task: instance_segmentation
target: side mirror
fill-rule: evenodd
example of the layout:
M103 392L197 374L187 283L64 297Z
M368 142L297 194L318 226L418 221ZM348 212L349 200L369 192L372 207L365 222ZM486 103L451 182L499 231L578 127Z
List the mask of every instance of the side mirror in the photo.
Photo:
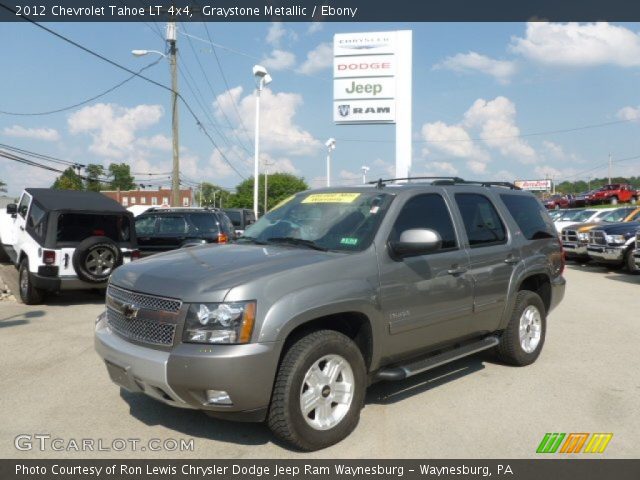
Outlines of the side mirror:
M419 255L430 253L441 248L442 244L442 240L440 236L436 231L429 229L410 229L402 232L398 241L389 243L392 251L396 256L403 257Z
M11 203L6 206L7 215L8 214L13 215L17 214L17 204L13 203Z

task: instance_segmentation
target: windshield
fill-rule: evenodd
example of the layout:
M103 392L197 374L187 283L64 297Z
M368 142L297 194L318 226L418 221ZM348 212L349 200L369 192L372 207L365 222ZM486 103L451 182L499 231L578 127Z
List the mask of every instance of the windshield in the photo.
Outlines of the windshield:
M304 193L286 200L284 204L272 210L247 229L244 235L239 241L252 241L258 243L280 243L327 250L350 251L361 251L369 246L386 211L394 196L373 190L372 192L344 192Z
M589 219L596 212L593 210L581 210L577 211L573 211L565 214L560 218L560 221L564 221L583 222Z
M610 212L602 217L603 222L620 222L635 209L633 208L621 208Z
M571 221L579 219L577 218L585 211L579 210L571 210L573 211L568 211L563 213L558 220L559 221Z

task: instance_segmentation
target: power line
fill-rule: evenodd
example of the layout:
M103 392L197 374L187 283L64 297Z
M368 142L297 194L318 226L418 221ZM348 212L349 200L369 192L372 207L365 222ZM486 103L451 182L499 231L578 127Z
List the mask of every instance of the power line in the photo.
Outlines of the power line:
M143 71L157 64L162 58L161 56L159 59L147 65L136 72L136 74L132 75L110 88L98 94L87 99L69 106L42 112L12 112L0 110L0 114L15 116L41 116L64 112L89 103L110 93L122 86L134 78Z
M18 15L16 11L10 7L0 3L0 7L16 15L58 38L107 63L117 68L127 72L163 89L173 93L171 88L150 78L136 72L96 52L54 31L22 14ZM196 122L197 125L214 147L220 154L222 159L228 164L230 168L238 174L241 178L246 179L228 159L222 150L218 146L204 126L189 104L179 92L176 92L176 96L179 98Z

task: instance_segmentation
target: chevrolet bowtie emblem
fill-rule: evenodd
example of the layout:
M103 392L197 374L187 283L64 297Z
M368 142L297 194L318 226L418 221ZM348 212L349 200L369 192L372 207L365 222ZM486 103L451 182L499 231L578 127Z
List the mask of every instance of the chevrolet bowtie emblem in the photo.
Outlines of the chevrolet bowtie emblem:
M126 304L124 305L123 306L122 313L127 319L131 320L136 318L139 311L139 308L132 304Z

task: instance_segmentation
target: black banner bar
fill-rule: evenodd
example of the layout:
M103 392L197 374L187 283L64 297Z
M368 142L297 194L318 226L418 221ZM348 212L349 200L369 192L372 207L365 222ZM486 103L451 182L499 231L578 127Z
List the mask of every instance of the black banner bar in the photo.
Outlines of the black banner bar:
M22 15L39 22L84 22L99 21L103 22L166 21L171 19L182 22L198 21L217 22L257 22L274 21L297 22L324 21L331 22L379 22L498 21L524 21L537 20L560 21L640 21L640 2L627 0L394 0L222 0L18 0L0 0L0 22L23 21Z
M519 480L576 480L600 480L604 479L633 480L640 478L640 460L553 459L525 460L461 460L218 460L13 460L0 460L0 479L5 480L76 480L81 479L114 480L130 480L144 478L159 480L171 479L262 480L270 479L285 480L303 479L308 480L357 480L368 479L391 480L398 478L409 480L442 479L476 479L489 477Z

